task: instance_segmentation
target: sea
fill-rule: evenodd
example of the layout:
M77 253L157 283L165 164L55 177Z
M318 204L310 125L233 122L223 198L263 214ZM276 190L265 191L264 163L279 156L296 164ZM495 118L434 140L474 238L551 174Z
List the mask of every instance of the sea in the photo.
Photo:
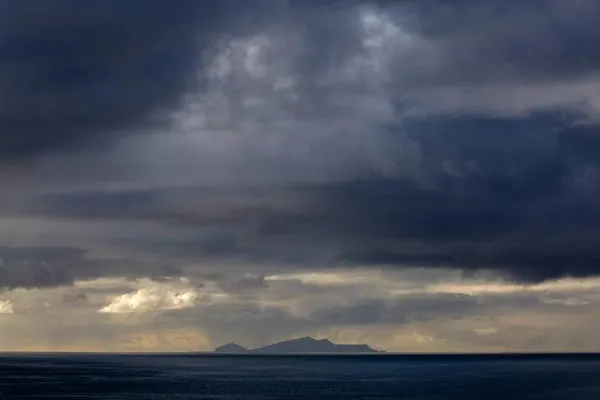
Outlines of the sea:
M569 400L600 400L600 355L292 355L288 356L187 354L183 355L3 354L0 358L0 399L237 399L241 400L306 399L328 399L495 400Z

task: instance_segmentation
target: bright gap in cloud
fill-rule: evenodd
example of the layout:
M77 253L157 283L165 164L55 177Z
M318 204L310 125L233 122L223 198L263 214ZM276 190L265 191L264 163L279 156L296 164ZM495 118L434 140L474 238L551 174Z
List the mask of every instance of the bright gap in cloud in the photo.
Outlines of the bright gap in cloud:
M121 313L142 312L164 310L184 309L194 307L201 296L195 289L189 289L177 290L155 287L157 288L143 288L131 293L124 294L116 297L107 305L99 310L100 313Z
M426 291L434 293L445 293L469 295L498 294L506 294L524 292L544 293L547 292L570 292L596 290L600 289L600 278L592 278L580 279L567 278L530 285L520 285L507 282L498 281L494 282L478 281L470 281L443 283L430 285L427 286Z
M368 270L364 271L344 271L336 273L330 272L313 272L303 273L277 274L266 276L264 280L269 281L278 282L285 281L298 281L304 284L308 284L320 286L344 286L371 283L377 283L381 281L381 272L374 270Z
M0 315L7 314L14 314L14 309L13 305L11 301L0 301Z
M391 294L401 295L422 293L441 294L457 294L473 296L492 294L537 293L561 293L600 290L600 278L591 278L579 279L567 278L535 284L515 284L510 282L494 279L465 279L453 276L446 276L442 282L437 279L417 280L413 282L407 274L410 270L396 271L354 270L339 270L335 272L314 272L266 275L265 280L272 283L283 282L299 282L306 285L323 286L369 286L378 287L387 291Z

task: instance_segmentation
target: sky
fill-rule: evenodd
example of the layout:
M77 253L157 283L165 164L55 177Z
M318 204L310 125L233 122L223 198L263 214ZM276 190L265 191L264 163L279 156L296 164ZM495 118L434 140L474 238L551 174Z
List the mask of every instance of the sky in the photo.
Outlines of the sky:
M231 341L250 347L307 335L343 343L366 343L382 351L415 352L600 351L600 201L600 3L594 0L511 2L496 0L171 0L53 0L0 0L0 339L0 351L205 351Z

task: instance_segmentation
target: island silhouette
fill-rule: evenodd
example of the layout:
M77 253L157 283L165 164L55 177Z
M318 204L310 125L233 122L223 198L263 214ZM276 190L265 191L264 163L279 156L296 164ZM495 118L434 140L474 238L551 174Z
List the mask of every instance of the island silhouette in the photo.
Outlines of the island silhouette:
M235 343L229 343L214 349L215 353L230 354L304 354L319 353L323 354L328 353L330 354L335 353L353 354L362 353L383 353L383 351L375 350L365 344L336 344L326 339L316 339L309 337L303 337L275 343L262 347L249 349Z

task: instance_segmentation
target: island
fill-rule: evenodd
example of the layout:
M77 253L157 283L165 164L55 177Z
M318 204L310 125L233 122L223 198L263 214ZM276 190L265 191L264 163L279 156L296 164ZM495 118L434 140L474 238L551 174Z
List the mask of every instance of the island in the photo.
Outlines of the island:
M384 353L383 351L375 350L365 344L336 344L326 339L316 339L309 337L302 337L276 343L262 347L252 349L248 349L235 343L229 343L214 349L215 353L226 354L319 354L339 354Z

